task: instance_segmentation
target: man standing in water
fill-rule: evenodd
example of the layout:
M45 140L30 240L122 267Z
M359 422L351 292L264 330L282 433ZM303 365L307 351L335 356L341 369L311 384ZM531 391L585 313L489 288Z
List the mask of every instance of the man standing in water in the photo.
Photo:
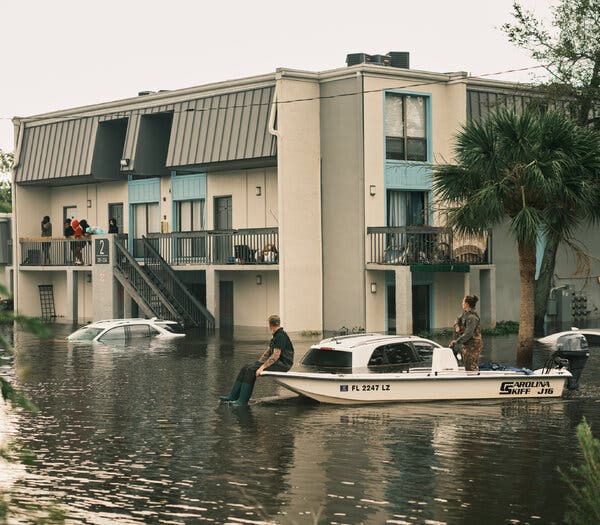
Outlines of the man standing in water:
M234 405L247 405L248 401L251 397L254 386L256 380L264 370L279 371L287 372L293 365L294 350L290 338L281 326L281 322L279 316L275 315L271 315L268 319L269 328L273 334L268 348L261 356L258 361L245 366L241 369L229 394L220 397L221 401L229 402Z

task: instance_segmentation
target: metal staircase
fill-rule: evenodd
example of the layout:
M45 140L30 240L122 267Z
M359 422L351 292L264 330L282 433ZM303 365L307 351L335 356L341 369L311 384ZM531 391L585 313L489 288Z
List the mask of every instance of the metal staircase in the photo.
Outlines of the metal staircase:
M131 295L145 315L149 317L157 317L181 322L185 322L183 318L167 298L160 288L154 281L143 269L137 262L122 243L118 241L114 243L115 247L115 263L114 274L129 295Z
M142 236L144 256L144 269L147 274L175 309L184 325L200 327L210 330L214 329L215 323L214 317L206 307L195 298L177 276L171 267L154 247L148 238Z

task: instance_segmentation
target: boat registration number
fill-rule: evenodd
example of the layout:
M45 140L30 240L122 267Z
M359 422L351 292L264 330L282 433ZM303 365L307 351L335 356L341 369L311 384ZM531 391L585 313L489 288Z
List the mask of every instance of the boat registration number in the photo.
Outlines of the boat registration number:
M364 392L391 391L391 384L352 384L350 385L340 385L340 391L345 392L351 391L352 392L357 392L359 391Z

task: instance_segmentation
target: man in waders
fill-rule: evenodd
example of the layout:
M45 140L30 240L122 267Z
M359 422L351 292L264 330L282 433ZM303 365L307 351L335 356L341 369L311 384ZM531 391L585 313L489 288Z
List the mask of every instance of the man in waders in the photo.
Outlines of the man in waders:
M259 360L245 366L241 369L231 390L228 395L220 396L220 400L236 405L247 405L252 393L256 379L265 370L287 372L293 365L294 350L290 338L281 326L281 322L279 316L273 315L268 318L268 324L270 329L273 334L268 348L262 355Z

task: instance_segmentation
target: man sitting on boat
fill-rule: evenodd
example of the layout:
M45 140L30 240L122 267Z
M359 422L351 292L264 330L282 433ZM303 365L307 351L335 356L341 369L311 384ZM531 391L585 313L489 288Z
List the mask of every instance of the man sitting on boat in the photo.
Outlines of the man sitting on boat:
M294 350L290 338L281 326L280 316L272 315L268 318L268 325L273 335L268 348L261 356L258 361L245 366L241 369L229 394L220 397L221 401L229 402L234 405L247 405L252 393L256 379L265 370L286 372L293 366Z
M475 310L478 299L478 295L466 295L463 299L462 304L463 312L458 318L454 326L456 333L460 335L457 339L450 342L450 348L458 347L461 351L466 372L467 371L477 371L479 367L479 359L482 349L481 325L479 316Z

